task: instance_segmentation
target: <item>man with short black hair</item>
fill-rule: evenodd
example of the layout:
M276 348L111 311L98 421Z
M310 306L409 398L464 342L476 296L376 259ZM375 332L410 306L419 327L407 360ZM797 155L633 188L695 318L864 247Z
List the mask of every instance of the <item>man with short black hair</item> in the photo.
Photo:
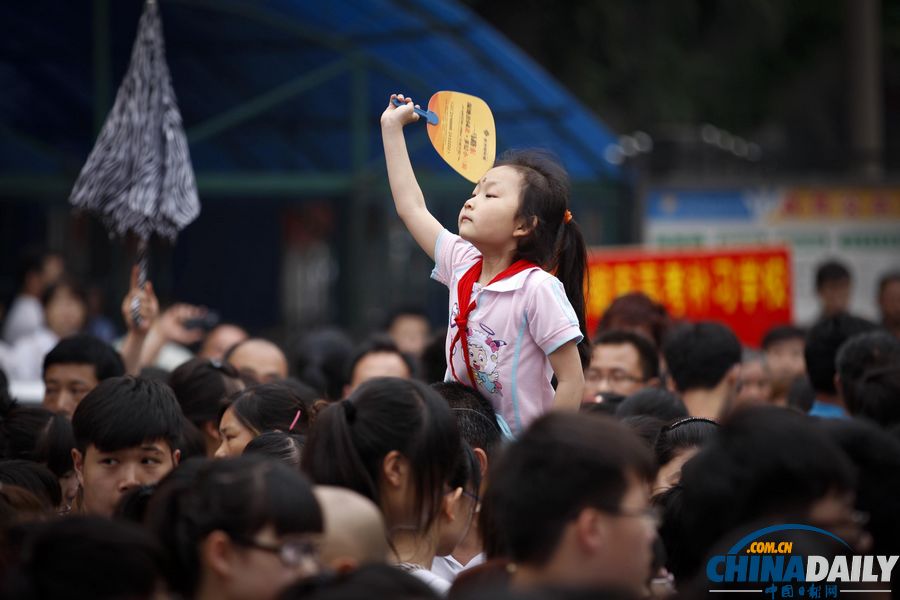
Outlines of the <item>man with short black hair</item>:
M349 360L344 396L348 396L354 389L367 380L379 377L396 377L404 379L412 379L414 372L414 365L409 357L401 352L396 345L388 336L374 336L359 346Z
M823 418L843 418L847 416L846 407L836 388L836 358L841 345L855 335L873 330L875 325L863 319L844 313L840 313L831 317L821 319L810 328L807 334L804 352L807 374L815 394L815 400L808 414Z
M669 372L676 388L691 416L718 420L728 411L738 383L742 348L735 334L727 326L714 322L700 322L681 326L672 331L664 343L663 352Z
M120 498L131 489L143 485L154 484L177 466L180 458L179 442L182 432L183 416L175 395L165 384L147 379L128 377L115 377L102 382L83 399L75 411L72 421L76 447L72 451L75 472L81 487L77 508L83 513L111 516Z
M644 597L651 574L652 546L656 536L655 513L649 508L649 490L656 471L655 461L649 449L631 430L610 418L582 413L551 412L536 420L499 458L491 468L491 483L486 494L485 505L495 530L502 532L509 558L516 565L510 582L514 588L565 587L578 589L623 590Z
M44 357L42 375L45 387L43 406L53 412L62 414L70 418L84 396L105 379L122 376L124 372L124 364L118 352L100 339L88 334L77 334L63 339Z
M445 399L454 413L461 436L476 452L480 449L485 456L484 461L479 455L479 460L484 468L487 463L494 455L502 440L503 436L496 414L489 401L473 388L458 382L437 382L430 386Z
M854 335L841 345L836 356L836 374L835 387L850 415L858 415L868 399L858 397L858 385L867 373L886 368L900 369L900 341L888 332L880 329ZM900 397L896 402L900 405Z
M623 330L609 330L599 335L593 342L590 364L585 371L585 382L582 403L596 403L598 394L611 393L627 397L647 387L659 385L659 361L657 349L650 339L635 332Z

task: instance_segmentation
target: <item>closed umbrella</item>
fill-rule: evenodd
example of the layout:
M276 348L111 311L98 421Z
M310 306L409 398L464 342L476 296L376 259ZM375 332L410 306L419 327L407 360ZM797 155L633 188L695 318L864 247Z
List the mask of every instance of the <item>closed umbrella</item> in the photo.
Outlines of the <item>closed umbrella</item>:
M186 138L166 62L159 8L155 0L149 0L145 3L127 72L118 90L114 105L76 182L70 198L72 206L98 214L112 236L123 236L132 231L138 238L139 282L142 288L146 280L146 252L148 240L155 234L173 241L179 232L199 215L200 206Z

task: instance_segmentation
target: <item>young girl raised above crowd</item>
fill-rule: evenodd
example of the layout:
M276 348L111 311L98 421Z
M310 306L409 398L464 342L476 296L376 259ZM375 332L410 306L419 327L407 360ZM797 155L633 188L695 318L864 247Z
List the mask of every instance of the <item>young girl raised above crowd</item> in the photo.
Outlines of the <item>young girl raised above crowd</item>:
M583 374L578 345L584 338L584 280L586 252L582 235L568 208L568 178L563 168L542 152L521 152L504 155L477 184L458 215L459 236L448 232L428 210L409 159L402 127L419 119L409 98L393 94L400 106L390 103L380 118L389 180L398 214L419 245L436 263L432 277L450 288L447 344L448 378L471 386L490 399L496 411L505 418L514 433L519 433L535 418L553 408L577 409L581 400ZM558 382L555 391L550 384L554 374Z

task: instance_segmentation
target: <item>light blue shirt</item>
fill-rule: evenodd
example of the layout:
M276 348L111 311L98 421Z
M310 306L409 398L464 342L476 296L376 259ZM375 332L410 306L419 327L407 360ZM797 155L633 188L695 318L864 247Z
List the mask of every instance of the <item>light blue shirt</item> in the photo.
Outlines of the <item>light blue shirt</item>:
M841 419L848 418L846 411L841 407L836 405L815 400L808 414L811 416L828 419Z

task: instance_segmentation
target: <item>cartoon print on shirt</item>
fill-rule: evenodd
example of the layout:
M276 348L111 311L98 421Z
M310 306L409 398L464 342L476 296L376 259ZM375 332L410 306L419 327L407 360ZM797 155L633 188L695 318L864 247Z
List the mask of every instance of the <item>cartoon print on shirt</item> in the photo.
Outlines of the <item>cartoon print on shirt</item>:
M498 368L501 347L508 345L506 341L494 339L495 333L492 329L483 323L479 323L479 329L469 328L468 333L469 362L478 384L482 389L491 394L502 396L502 385L500 381L500 372Z
M479 323L479 329L467 328L467 340L469 356L469 362L476 380L477 386L490 394L496 394L502 397L502 384L499 380L500 372L498 368L501 348L508 345L506 341L495 339L496 332L485 324ZM456 319L459 313L459 305L455 302L451 310L449 326L451 330L457 328ZM461 346L456 344L451 350L451 360Z

